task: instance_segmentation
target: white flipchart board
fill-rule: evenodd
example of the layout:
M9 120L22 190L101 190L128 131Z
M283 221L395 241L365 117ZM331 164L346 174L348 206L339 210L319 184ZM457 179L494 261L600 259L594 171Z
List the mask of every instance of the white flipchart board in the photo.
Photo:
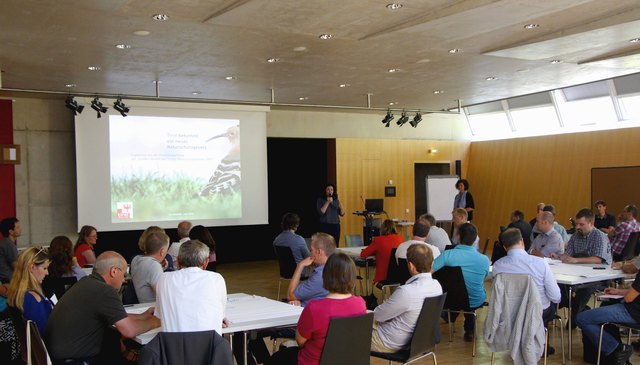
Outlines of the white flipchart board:
M430 175L426 177L426 183L427 211L435 217L437 221L451 221L451 213L453 209L454 198L458 191L455 187L455 184L459 178L458 176L444 175Z

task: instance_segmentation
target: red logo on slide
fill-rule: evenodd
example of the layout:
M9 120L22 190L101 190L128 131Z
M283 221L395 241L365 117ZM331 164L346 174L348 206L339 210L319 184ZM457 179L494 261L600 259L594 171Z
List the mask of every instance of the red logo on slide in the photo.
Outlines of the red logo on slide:
M117 202L117 215L118 219L133 219L133 203L131 202Z

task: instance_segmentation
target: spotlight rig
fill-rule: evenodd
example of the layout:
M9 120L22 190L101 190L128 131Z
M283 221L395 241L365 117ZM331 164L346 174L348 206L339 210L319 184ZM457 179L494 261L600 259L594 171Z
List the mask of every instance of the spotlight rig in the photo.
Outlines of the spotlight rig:
M78 102L74 100L74 96L69 95L65 101L65 106L74 112L74 116L75 115L81 114L84 108L84 106L78 104Z
M403 110L401 117L397 122L397 124L400 128L401 127L409 120L409 118L406 112L404 111Z
M104 106L102 102L99 100L98 96L96 96L91 103L91 108L97 112L97 118L101 118L101 113L106 113L108 109L108 108Z
M417 112L415 115L415 116L412 121L409 122L412 127L415 128L416 128L418 124L422 121L422 116L420 112Z
M122 101L121 97L118 97L113 106L115 110L119 112L123 117L126 117L130 110Z
M384 127L389 127L390 123L394 118L394 116L390 109L389 109L386 115L382 121L382 123L386 126Z

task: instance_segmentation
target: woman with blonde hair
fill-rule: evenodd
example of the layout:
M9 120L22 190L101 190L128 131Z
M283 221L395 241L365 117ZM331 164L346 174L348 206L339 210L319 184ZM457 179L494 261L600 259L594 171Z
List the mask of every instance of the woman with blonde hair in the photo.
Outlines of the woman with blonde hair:
M144 230L139 239L138 244L139 249L146 254L146 242L149 236L154 233L161 233L166 234L165 230L158 226L150 226ZM163 271L174 271L175 267L172 256L167 254L161 263Z
M38 248L32 247L23 251L18 257L13 275L9 285L8 298L8 304L12 307L19 309L26 320L31 320L36 323L41 334L43 334L51 311L53 307L52 303L43 293L41 286L42 281L48 273L49 259L47 251L43 248Z
M97 242L97 229L92 226L86 225L81 228L78 238L73 250L79 266L84 267L87 265L92 265L96 262L96 257L94 251L94 247Z

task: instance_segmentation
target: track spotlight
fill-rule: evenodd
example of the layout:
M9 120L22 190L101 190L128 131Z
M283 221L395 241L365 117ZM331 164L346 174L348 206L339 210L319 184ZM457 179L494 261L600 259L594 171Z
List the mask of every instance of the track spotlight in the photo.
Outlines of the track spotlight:
M126 117L128 112L131 110L127 107L125 105L122 101L121 97L118 97L116 101L115 103L114 101L114 109L120 113L123 117Z
M68 96L65 102L65 106L74 112L74 115L77 115L83 112L84 106L78 104L78 102L74 100L74 96L69 95L71 96Z
M99 100L98 96L96 96L91 103L91 108L97 112L97 118L101 118L101 113L106 113L108 109L107 107L103 106L103 103Z
M389 109L386 115L382 121L383 124L385 124L385 127L389 127L390 122L394 119L394 115L393 114Z
M410 125L415 128L416 128L418 124L422 121L422 116L420 112L417 112L412 121L410 121Z
M406 112L403 111L401 116L402 117L398 119L397 124L400 128L401 127L409 120L409 118Z

